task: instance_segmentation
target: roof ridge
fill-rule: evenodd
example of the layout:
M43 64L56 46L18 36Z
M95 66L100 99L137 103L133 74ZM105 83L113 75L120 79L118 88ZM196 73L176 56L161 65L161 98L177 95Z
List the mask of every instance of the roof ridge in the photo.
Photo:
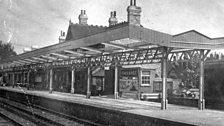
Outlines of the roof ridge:
M107 28L107 26L99 25L92 25L94 24L88 25L90 24L85 25L76 23L74 25L74 23L70 25L75 26L73 25L77 26L90 27L96 27L103 28Z
M115 28L125 25L129 24L129 22L125 21L119 23L118 24L112 25L106 28L112 29L110 28Z
M205 37L211 40L213 38L208 37L208 36L201 33L193 29L191 30L189 30L175 35L171 35L174 37L188 33L192 32L196 32L196 33Z

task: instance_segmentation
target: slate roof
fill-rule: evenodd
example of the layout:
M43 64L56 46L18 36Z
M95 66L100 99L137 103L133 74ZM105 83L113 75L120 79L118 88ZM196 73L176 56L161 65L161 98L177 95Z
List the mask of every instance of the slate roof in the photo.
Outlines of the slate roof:
M74 40L82 38L90 35L95 34L102 32L104 32L105 31L107 27L99 26L88 25L74 24L73 23L69 25L66 37L66 41L70 40Z
M78 39L92 35L99 33L104 32L107 30L110 30L120 27L126 26L130 23L126 22L120 22L122 23L118 23L118 24L107 27L106 26L90 25L74 24L73 23L69 24L69 25L65 41L74 40Z

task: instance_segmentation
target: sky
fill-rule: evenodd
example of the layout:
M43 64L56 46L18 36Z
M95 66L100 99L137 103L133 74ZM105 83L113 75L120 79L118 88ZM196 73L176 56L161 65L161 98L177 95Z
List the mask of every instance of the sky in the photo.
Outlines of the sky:
M73 23L78 23L78 16L81 10L86 10L88 17L88 24L93 25L99 25L108 26L108 21L111 11L117 11L118 22L127 21L127 8L131 0L61 0L0 0L0 41L13 43L12 44L17 53L22 53L24 48L28 48L32 46L36 46L43 47L58 43L58 39L61 30L67 32L70 18ZM144 27L152 29L173 35L194 29L207 36L213 38L220 37L224 37L224 0L137 0L137 6L142 7L141 19L141 23Z

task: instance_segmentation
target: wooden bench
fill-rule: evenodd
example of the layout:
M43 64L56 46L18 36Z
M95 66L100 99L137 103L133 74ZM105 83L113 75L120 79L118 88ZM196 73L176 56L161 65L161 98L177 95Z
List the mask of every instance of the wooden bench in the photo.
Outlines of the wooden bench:
M141 93L140 98L141 100L145 100L156 99L160 99L161 97L160 93Z

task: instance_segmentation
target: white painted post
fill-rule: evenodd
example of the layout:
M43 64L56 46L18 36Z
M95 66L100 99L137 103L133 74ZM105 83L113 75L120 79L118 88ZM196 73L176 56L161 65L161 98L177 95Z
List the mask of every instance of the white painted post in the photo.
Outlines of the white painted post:
M118 68L116 64L115 66L115 74L114 72L115 76L114 87L114 98L117 99L118 97Z
M87 76L88 74L87 79L87 93L86 98L90 98L91 94L90 88L91 78L90 67L89 65L87 72Z
M204 94L204 50L200 50L200 77L199 92L199 98L198 105L198 109L201 110L205 109L205 105Z
M162 67L162 98L161 105L161 109L164 110L167 108L167 103L166 92L167 78L167 49L168 48L164 47L163 54L162 65L161 63Z
M141 68L139 68L138 73L138 78L139 76L138 83L139 83L138 86L138 100L141 100L141 86L140 86L142 82L142 72Z
M75 89L74 90L75 77L75 69L72 69L72 71L71 75L72 73L71 78L71 93L74 93Z
M53 87L52 83L53 85L53 69L51 67L50 72L50 80L49 89L49 93L52 93L53 89L52 85Z

